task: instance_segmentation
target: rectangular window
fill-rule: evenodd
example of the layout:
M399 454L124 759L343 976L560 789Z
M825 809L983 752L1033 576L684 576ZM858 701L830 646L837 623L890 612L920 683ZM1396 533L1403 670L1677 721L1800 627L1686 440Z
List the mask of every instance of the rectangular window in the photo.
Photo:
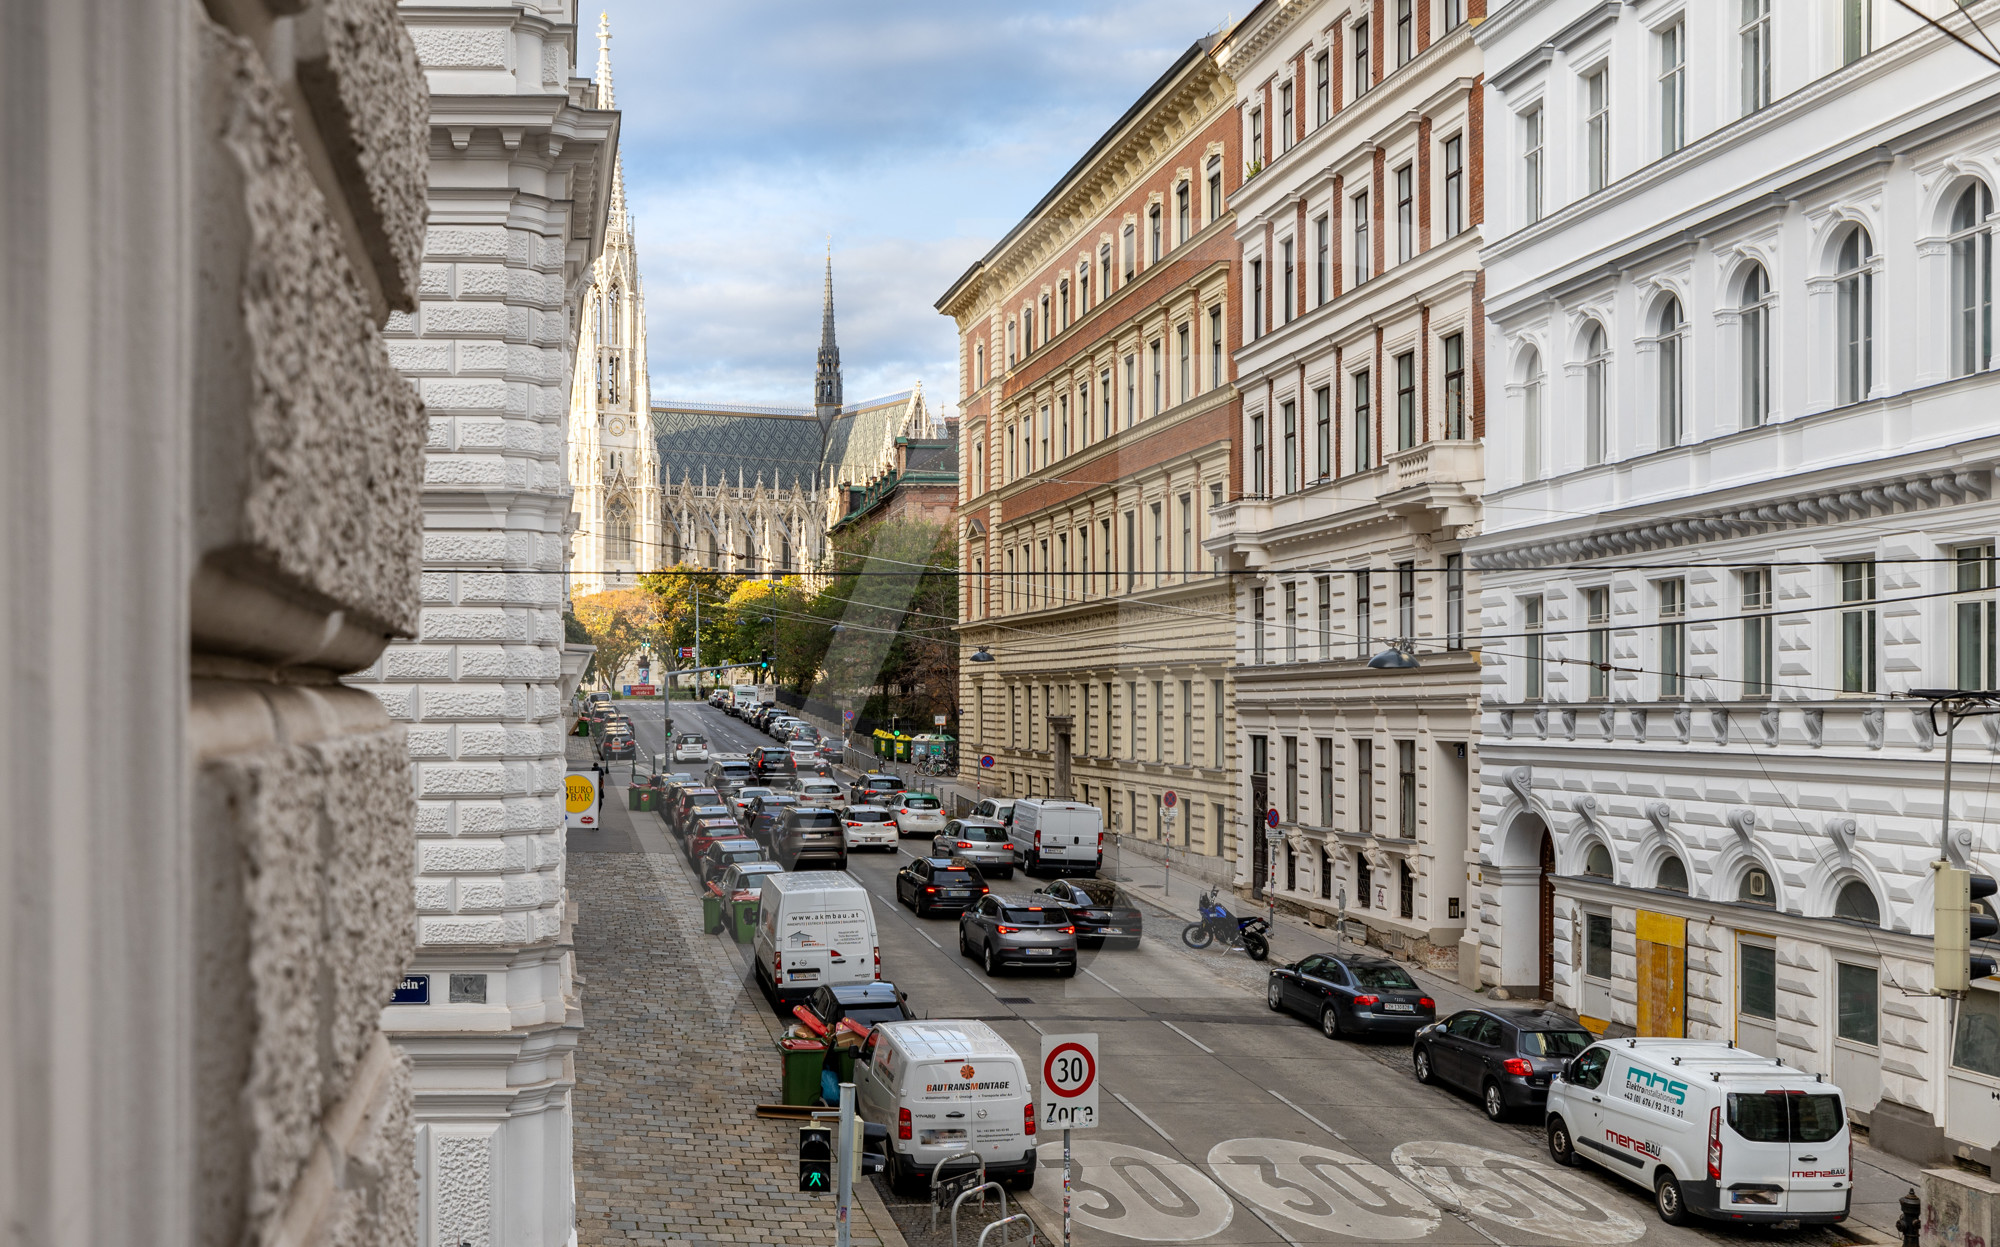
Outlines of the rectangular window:
M1283 266L1282 271L1283 293L1282 297L1283 323L1288 324L1295 318L1296 286L1295 243L1294 239L1286 239L1282 245Z
M1149 264L1157 264L1163 256L1163 232L1162 213L1160 205L1154 204L1149 211Z
M1111 369L1107 367L1100 372L1099 384L1102 424L1102 437L1110 437L1115 432L1113 410L1113 386Z
M1182 493L1179 498L1181 525L1181 573L1184 581L1190 577L1196 565L1194 545L1192 495L1188 493Z
M1221 305L1211 308L1209 313L1210 359L1209 387L1211 390L1218 387L1224 380L1223 353L1223 315Z
M1968 596L1957 599L1953 604L1954 646L1956 661L1956 687L1965 690L1989 690L2000 686L2000 679L1996 679L1995 612L1995 547L1993 542L1956 549L1955 590Z
M1837 1038L1851 1042L1872 1046L1878 1043L1878 973L1874 967L1837 963Z
M1373 80L1369 22L1363 21L1355 24L1351 31L1354 95L1357 100L1369 90Z
M1404 839L1415 839L1417 832L1417 797L1416 742L1411 740L1396 741L1398 757L1398 833Z
M1208 529L1213 532L1214 516L1222 504L1222 496L1223 488L1220 483L1214 483L1209 486L1208 503ZM1218 554L1213 556L1211 570L1218 573L1221 571L1221 564L1222 556Z
M1677 578L1657 582L1660 627L1659 632L1659 678L1661 699L1685 696L1686 662L1686 601L1684 580Z
M1355 471L1362 472L1373 468L1373 436L1371 399L1372 389L1370 372L1364 370L1353 375L1353 442L1355 457Z
M1686 97L1685 26L1676 22L1659 33L1659 95L1661 156L1671 155L1685 145L1686 119Z
M1773 620L1770 611L1773 605L1771 571L1767 568L1752 568L1740 572L1742 617L1741 626L1743 680L1742 695L1746 697L1766 697L1772 693L1773 661Z
M1523 699L1528 702L1543 699L1545 688L1544 664L1545 650L1545 638L1542 631L1544 624L1544 602L1541 596L1532 596L1523 600Z
M1158 415L1165 407L1163 359L1163 349L1161 341L1155 340L1149 346L1151 369L1151 414Z
M1250 116L1250 166L1252 173L1260 171L1265 162L1264 153L1264 115L1262 109L1252 109Z
M1284 612L1283 633L1284 661L1288 663L1296 663L1298 659L1298 599L1296 582L1286 582L1283 587Z
M1294 97L1294 87L1289 81L1281 85L1279 93L1280 103L1280 133L1277 147L1280 152L1288 151L1293 142L1295 120Z
M1354 573L1355 608L1354 625L1356 656L1364 660L1374 657L1370 652L1372 617L1371 584L1370 572L1364 569Z
M1331 386L1323 386L1314 390L1315 416L1315 466L1317 479L1324 480L1332 474L1332 417Z
M1396 53L1398 66L1406 64L1416 55L1416 41L1414 8L1415 0L1396 0L1397 7L1396 26Z
M1173 398L1177 401L1186 401L1193 393L1193 358L1191 346L1191 326L1184 323L1177 327L1178 373L1178 389Z
M1135 227L1129 224L1124 227L1122 235L1123 280L1129 283L1135 275L1137 262L1136 251L1136 238Z
M1442 11L1442 29L1447 32L1455 29L1465 21L1466 8L1465 0L1443 0Z
M1254 258L1250 263L1251 277L1251 336L1253 340L1261 337L1263 330L1264 289L1263 272L1263 260Z
M1443 215L1444 235L1454 237L1465 229L1465 182L1463 136L1454 136L1445 140L1442 147L1443 183Z
M1100 301L1110 293L1112 288L1112 249L1109 243L1100 245L1099 254L1101 278L1098 297Z
M1604 188L1610 179L1610 143L1608 69L1600 68L1585 77L1585 133L1587 190L1594 193Z
M1128 354L1124 359L1125 403L1125 428L1131 428L1135 422L1138 407L1137 372L1137 356Z
M1322 125L1331 119L1331 104L1330 54L1322 51L1315 59L1315 84L1316 94L1315 125Z
M1355 830L1362 834L1371 834L1373 829L1373 797L1374 793L1373 756L1373 741L1366 739L1354 740L1356 775L1356 811Z
M1448 439L1463 440L1470 437L1467 415L1464 346L1463 335L1454 333L1445 337L1441 342L1443 361L1443 436Z
M1250 590L1252 612L1251 627L1254 665L1263 665L1267 662L1265 626L1266 614L1265 592L1262 586L1253 586Z
M1609 665L1610 647L1610 601L1608 588L1596 587L1583 590L1586 619L1588 624L1588 657L1591 665L1588 682L1589 698L1596 700L1606 699L1609 694L1610 674L1605 668Z
M1872 48L1872 0L1840 0L1841 12L1842 64L1850 64L1866 55Z
M1870 604L1840 611L1843 692L1876 692L1876 610ZM1874 603L1876 596L1875 563L1871 560L1839 563L1841 602L1845 604Z
M1538 105L1522 114L1523 156L1523 208L1526 222L1532 224L1540 220L1544 211L1544 110Z
M1369 194L1365 191L1352 197L1351 204L1353 212L1353 261L1351 266L1354 285L1358 286L1366 283L1372 275L1372 254L1370 236Z
M1414 352L1399 354L1395 360L1397 375L1397 400L1398 450L1407 450L1417 445L1419 434L1418 421L1416 356Z
M1192 766L1194 762L1192 743L1192 680L1181 680L1179 689L1181 763L1186 766Z
M1152 719L1152 748L1153 760L1159 764L1167 761L1164 739L1164 682L1156 679L1152 682L1151 695Z
M1774 948L1739 942L1740 983L1739 996L1739 1012L1746 1016L1776 1020L1776 961Z
M1176 192L1177 244L1184 245L1193 235L1191 200L1191 189L1188 183L1184 181L1178 184Z
M1297 492L1299 486L1297 449L1296 404L1290 401L1281 404L1284 491L1288 493Z
M1331 598L1331 577L1323 575L1316 578L1315 583L1319 660L1324 661L1332 659Z
M1136 513L1128 510L1124 515L1125 547L1125 588L1128 593L1136 588L1138 576L1137 565L1137 546Z
M1220 156L1209 158L1207 166L1207 190L1208 194L1207 213L1207 223L1212 224L1220 218L1223 213L1223 188Z
M1330 246L1331 224L1328 216L1322 215L1315 219L1315 248L1316 294L1315 305L1323 305L1331 296Z
M1414 168L1410 165L1405 165L1394 171L1396 195L1397 243L1398 262L1408 262L1416 250L1416 230L1414 196Z
M1334 760L1335 742L1331 739L1321 738L1316 741L1318 770L1318 799L1315 813L1318 826L1332 827L1334 812ZM1323 889L1323 895L1330 895L1329 891ZM1322 857L1323 869L1326 860Z
M1164 542L1163 503L1154 501L1150 506L1152 525L1152 550L1153 556L1152 577L1153 587L1161 586L1165 553Z
M1416 574L1414 562L1404 561L1396 564L1397 582L1398 640L1413 640L1416 636Z
M1456 651L1465 649L1465 571L1463 554L1453 553L1445 557L1445 596L1447 649Z
M1210 749L1210 764L1212 768L1222 768L1226 759L1226 748L1224 730L1224 680L1214 678L1211 682L1209 705L1211 714ZM1222 825L1218 809L1218 831Z
M1739 35L1741 113L1747 115L1768 106L1771 100L1771 45L1770 0L1740 0Z
M1284 770L1283 775L1282 812L1285 821L1289 824L1297 824L1297 797L1299 781L1298 741L1296 737L1284 736L1282 740Z
M1140 710L1137 681L1128 680L1125 687L1126 721L1127 725L1126 752L1123 756L1136 760L1142 756L1143 743L1140 739ZM1134 807L1136 813L1136 801Z
M1591 978L1610 979L1612 970L1612 922L1609 914L1585 914L1586 938L1585 975Z
M1251 414L1252 495L1259 498L1267 497L1266 466L1265 417L1262 412Z
M1261 735L1251 735L1249 739L1251 750L1251 774L1269 775L1269 762L1268 737Z
M1959 1007L1952 1059L1952 1066L2000 1078L2000 994L1982 991L1971 991L1966 994Z

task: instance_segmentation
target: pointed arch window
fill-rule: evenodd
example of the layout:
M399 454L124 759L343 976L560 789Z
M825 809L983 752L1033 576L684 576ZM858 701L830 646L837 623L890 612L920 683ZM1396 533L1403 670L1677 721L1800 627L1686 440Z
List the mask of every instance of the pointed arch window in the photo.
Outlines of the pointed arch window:
M612 561L630 562L633 557L633 538L630 509L621 498L610 503L606 511L606 528L605 541L606 557Z
M1607 337L1601 325L1593 322L1585 335L1585 439L1586 462L1592 466L1606 462L1607 450L1610 357Z
M1864 401L1872 389L1873 325L1873 251L1871 238L1865 228L1857 225L1849 229L1838 250L1835 282L1836 304L1836 364L1841 404Z
M620 330L622 293L615 285L610 291L607 302L606 335L604 339L606 345L615 346L620 345Z
M1763 266L1752 264L1744 278L1739 320L1740 348L1740 419L1743 429L1758 427L1768 420L1771 412L1771 313L1769 284Z
M1951 366L1954 377L1988 369L1992 362L1992 304L1991 231L1987 221L1992 214L1992 194L1983 181L1968 184L1956 200L1951 218L1950 263Z
M1659 444L1662 449L1680 445L1685 437L1684 321L1678 299L1670 296L1661 307L1657 318L1658 388L1657 405Z

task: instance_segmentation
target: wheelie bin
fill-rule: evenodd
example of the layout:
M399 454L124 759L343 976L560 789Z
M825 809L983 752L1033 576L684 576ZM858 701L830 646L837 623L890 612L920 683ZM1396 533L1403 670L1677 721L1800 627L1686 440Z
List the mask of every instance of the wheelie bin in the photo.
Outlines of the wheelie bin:
M825 1044L813 1039L780 1039L777 1045L782 1063L782 1103L790 1105L818 1105L821 1100L820 1074L824 1063Z
M733 914L733 939L740 944L751 944L755 941L760 901L755 898L732 902Z
M703 934L711 934L717 932L721 926L722 899L713 892L708 892L702 896L703 912Z

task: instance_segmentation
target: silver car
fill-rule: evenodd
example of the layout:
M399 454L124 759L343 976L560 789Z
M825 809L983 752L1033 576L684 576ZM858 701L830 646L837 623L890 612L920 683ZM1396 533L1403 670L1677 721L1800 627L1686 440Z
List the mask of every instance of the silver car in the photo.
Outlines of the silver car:
M882 803L888 808L901 836L926 835L935 836L944 830L946 820L940 798L932 793L905 791Z
M837 809L846 805L845 793L841 785L834 780L801 777L795 790L801 806Z
M960 857L979 866L982 874L989 878L1011 878L1015 869L1014 853L1007 829L997 821L982 819L965 819L948 821L944 831L933 839L932 857Z
M1003 897L989 893L960 916L960 953L977 958L988 975L995 976L1005 967L1047 967L1056 969L1063 977L1073 977L1078 967L1076 933L1067 908L1042 904L1039 898Z

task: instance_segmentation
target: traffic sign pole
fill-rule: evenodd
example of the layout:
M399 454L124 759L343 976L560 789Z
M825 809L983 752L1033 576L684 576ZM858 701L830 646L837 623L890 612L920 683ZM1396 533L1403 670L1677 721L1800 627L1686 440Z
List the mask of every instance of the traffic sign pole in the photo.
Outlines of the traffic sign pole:
M1064 1247L1071 1247L1071 1185L1072 1175L1071 1130L1066 1127L1063 1131L1063 1241Z
M834 1150L837 1169L837 1230L836 1247L850 1247L850 1209L852 1201L852 1180L856 1148L854 1124L855 1092L852 1082L841 1082L839 1088L838 1147Z

